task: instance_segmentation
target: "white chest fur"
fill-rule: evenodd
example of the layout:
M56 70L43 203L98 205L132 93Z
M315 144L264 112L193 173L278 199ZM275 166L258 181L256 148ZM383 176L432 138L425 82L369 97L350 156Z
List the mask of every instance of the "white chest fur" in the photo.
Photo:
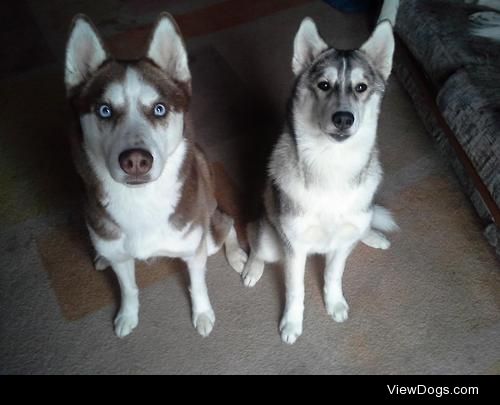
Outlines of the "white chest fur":
M134 188L127 187L114 181L105 171L99 173L102 181L105 192L108 197L106 209L122 231L122 237L118 240L110 242L102 241L95 235L91 236L99 253L111 260L121 260L131 258L142 260L160 256L173 257L187 257L193 255L199 245L202 235L202 229L191 230L188 234L189 224L181 231L170 224L169 219L175 210L180 198L183 184L179 179L179 174L186 152L186 144L181 144L168 161L164 171L158 180L145 186Z
M371 157L369 148L364 151L359 148L342 148L340 151L332 148L329 153L309 156L307 152L302 153L306 169L298 164L284 171L279 161L271 170L284 192L293 199L296 209L280 218L283 230L292 244L311 253L324 253L329 252L344 244L351 244L362 237L369 227L372 217L370 206L382 175L376 156L374 158L374 164L361 183L357 178Z
M343 244L349 244L358 239L365 233L369 226L371 219L371 214L364 209L370 203L360 190L337 189L328 191L315 190L303 191L297 201L299 206L300 215L285 215L282 219L282 225L292 244L299 246L311 253L326 253ZM365 207L361 207L364 201Z

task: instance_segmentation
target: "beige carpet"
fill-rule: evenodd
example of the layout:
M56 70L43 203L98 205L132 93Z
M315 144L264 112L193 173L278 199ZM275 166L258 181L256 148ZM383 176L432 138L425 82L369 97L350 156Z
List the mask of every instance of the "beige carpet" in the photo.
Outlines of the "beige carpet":
M255 191L263 174L266 155L281 126L285 104L293 79L290 69L293 36L303 16L314 16L328 41L342 48L357 47L370 32L364 16L343 15L320 1L284 0L269 2L196 0L188 1L56 1L50 6L28 0L12 5L11 18L22 9L29 12L22 22L34 32L31 41L38 41L36 59L26 59L23 52L0 70L0 374L83 373L305 374L428 373L500 374L500 273L497 259L481 234L482 227L444 159L435 150L399 83L393 77L383 108L379 139L386 176L379 200L394 211L402 231L392 236L393 248L385 253L360 246L349 260L344 289L352 310L347 324L337 325L326 315L322 295L322 258L311 257L307 274L304 335L294 347L282 346L278 331L284 296L282 271L278 266L268 269L256 289L246 290L220 254L210 259L208 279L210 294L218 321L211 337L203 341L191 326L186 274L181 263L161 259L140 268L141 298L140 326L127 340L115 339L112 324L119 300L114 274L92 272L90 251L80 215L76 183L64 138L67 113L62 85L61 61L64 27L71 15L81 7L93 16L108 36L138 44L155 15L167 3L186 29L194 82L194 97L191 117L199 140L215 164L218 175L218 190L229 210L238 214L240 229L251 212ZM22 44L18 48L30 50L32 43Z

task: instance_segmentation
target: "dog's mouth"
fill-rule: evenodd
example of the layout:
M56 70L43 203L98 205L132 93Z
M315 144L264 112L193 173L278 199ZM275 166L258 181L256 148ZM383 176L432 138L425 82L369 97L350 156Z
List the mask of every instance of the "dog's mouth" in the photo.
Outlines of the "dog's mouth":
M328 133L328 136L335 141L341 143L347 141L351 136L351 134L346 132L334 132L332 133Z
M354 133L351 129L347 130L339 130L335 128L332 128L328 126L324 126L320 125L321 132L325 135L327 136L333 141L340 143L342 143L348 140Z
M149 176L146 178L129 178L125 179L125 184L130 187L140 187L148 184L151 183L151 179Z

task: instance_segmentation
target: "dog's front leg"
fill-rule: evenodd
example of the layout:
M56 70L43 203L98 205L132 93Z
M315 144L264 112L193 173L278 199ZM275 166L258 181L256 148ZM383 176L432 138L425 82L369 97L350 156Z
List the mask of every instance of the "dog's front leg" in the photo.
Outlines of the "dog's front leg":
M194 326L202 337L208 337L212 331L215 323L215 315L211 305L207 290L206 279L206 272L207 254L206 245L198 250L195 256L185 259L189 272L191 285L190 290L192 303L193 321Z
M284 343L292 345L302 335L303 329L304 295L304 285L305 267L307 256L306 252L295 252L287 252L285 260L286 303L285 312L280 325L281 338Z
M121 291L121 306L119 312L114 321L115 331L116 334L119 338L123 338L130 334L138 325L138 317L139 305L138 290L135 278L135 264L133 259L117 263L112 263L111 265L118 279Z
M348 255L352 252L354 245L346 245L338 248L336 251L328 253L326 256L325 283L324 290L325 303L328 314L337 322L345 322L348 318L349 307L343 295L342 280Z

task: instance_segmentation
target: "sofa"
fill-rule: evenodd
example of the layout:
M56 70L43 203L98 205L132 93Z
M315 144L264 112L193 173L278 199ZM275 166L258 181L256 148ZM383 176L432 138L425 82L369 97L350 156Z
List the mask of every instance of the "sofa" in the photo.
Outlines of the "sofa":
M395 62L395 73L412 98L417 111L428 131L452 166L484 225L486 237L500 259L500 41L476 36L471 33L477 13L487 11L486 7L455 0L401 0L396 24L397 54Z

